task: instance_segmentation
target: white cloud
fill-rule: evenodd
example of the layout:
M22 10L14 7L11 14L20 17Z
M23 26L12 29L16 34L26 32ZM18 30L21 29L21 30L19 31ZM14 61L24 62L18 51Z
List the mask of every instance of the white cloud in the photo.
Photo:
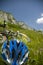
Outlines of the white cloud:
M36 23L41 24L43 24L43 14L42 12L40 19L39 17L36 21Z
M41 24L43 24L43 17L39 18L36 20L36 23Z
M41 16L43 16L43 13L41 13Z

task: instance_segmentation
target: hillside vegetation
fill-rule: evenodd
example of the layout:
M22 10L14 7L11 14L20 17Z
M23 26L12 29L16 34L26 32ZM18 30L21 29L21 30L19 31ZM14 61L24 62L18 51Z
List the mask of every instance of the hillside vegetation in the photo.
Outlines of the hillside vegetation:
M43 34L42 33L32 29L26 29L28 28L25 29L21 27L22 26L18 24L18 26L16 22L16 24L12 23L7 20L9 22L6 22L6 26L5 30L13 30L14 32L19 31L22 33L26 34L30 39L30 42L26 42L24 38L21 39L24 41L28 48L30 53L29 54L28 61L22 65L43 65ZM6 64L0 57L0 65L6 65ZM0 24L3 24L3 21L1 17L0 20ZM1 27L0 26L0 31L3 31L5 29ZM0 47L1 49L1 45L0 43ZM9 15L10 15L10 14L9 13ZM11 19L10 18L10 20L11 20Z

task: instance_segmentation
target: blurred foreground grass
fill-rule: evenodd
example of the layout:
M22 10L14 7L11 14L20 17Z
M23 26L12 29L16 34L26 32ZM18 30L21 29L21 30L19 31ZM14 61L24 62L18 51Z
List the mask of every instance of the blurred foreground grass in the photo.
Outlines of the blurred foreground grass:
M19 31L22 33L26 34L30 39L30 42L28 42L22 37L23 42L24 41L28 48L30 52L28 61L22 65L43 65L43 34L40 33L42 32L38 32L34 30L27 30L22 28L18 25L13 24L9 23L7 23L6 29L9 30L13 30L14 32ZM0 57L0 65L5 65L7 64L3 61L2 60ZM2 28L0 28L0 31L4 29ZM2 45L0 43L0 49Z

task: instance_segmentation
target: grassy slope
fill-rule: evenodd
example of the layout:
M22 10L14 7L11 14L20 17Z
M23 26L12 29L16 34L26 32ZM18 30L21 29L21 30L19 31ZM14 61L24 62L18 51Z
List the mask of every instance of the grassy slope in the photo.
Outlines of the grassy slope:
M31 42L27 43L26 44L30 52L29 56L30 58L31 59L27 61L24 65L43 65L43 35L38 32L37 32L33 30L34 31L30 30L27 30L23 29L18 25L19 26L12 24L8 23L6 28L9 30L13 29L11 30L16 31L18 30L23 33L25 34L30 38ZM1 64L0 65L5 65L5 63L3 62L1 62L1 58L0 60Z

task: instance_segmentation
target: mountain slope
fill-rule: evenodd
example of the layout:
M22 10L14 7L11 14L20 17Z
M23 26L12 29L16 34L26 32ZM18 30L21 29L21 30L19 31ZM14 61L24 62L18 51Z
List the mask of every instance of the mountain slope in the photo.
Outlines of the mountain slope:
M32 30L33 30L31 27L27 26L24 22L20 21L15 21L17 20L13 17L14 16L9 13L2 11L0 11L0 23L1 21L5 22L3 21L9 22L13 24L15 24L21 26L21 28Z
M20 31L22 33L26 34L30 38L31 41L30 42L25 42L25 39L23 38L22 39L25 43L26 44L30 52L28 61L25 64L22 65L43 65L43 34L41 32L35 31L34 30L25 29L21 27L21 25L18 24L17 26L17 23L16 24L12 24L10 21L9 22L7 22L5 30L13 30L15 33L16 31ZM2 61L2 59L0 59L0 62L1 62L0 65L5 65L5 63ZM0 32L1 30L4 30L2 27L0 27ZM1 22L1 19L0 19ZM1 44L0 47L1 47ZM3 20L3 19L2 20ZM3 22L3 21L2 21ZM30 60L29 60L30 59Z

